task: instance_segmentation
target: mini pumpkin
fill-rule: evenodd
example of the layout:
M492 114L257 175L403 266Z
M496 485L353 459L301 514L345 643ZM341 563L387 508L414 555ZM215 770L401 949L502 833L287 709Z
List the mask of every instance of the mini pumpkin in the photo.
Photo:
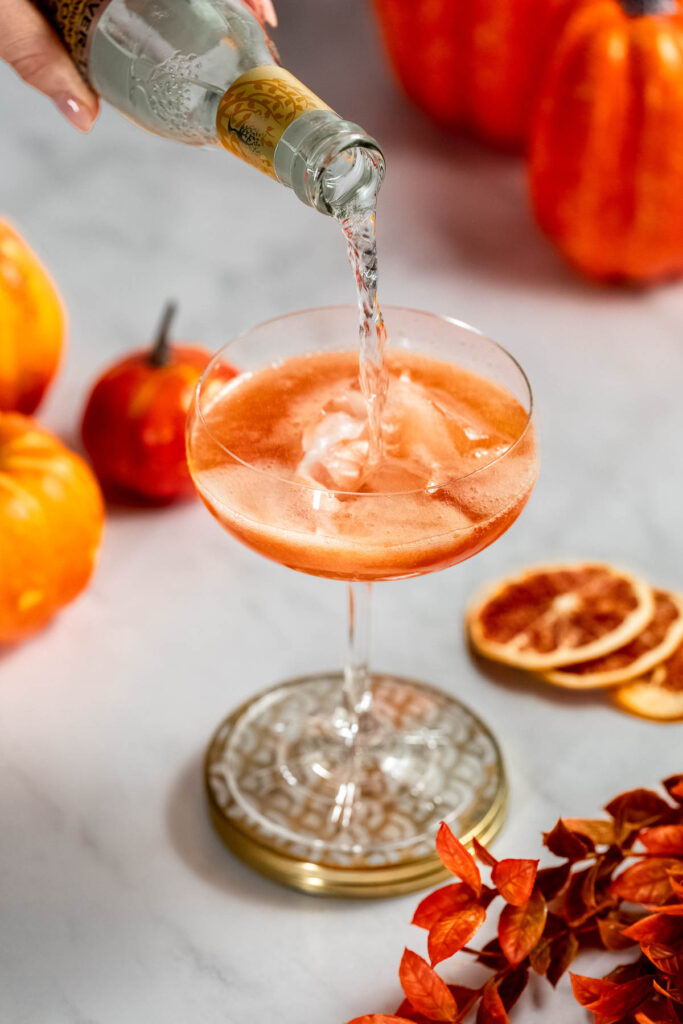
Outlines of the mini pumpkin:
M531 139L529 169L532 203L539 225L568 261L584 273L598 279L641 282L682 273L683 264L683 20L669 0L598 0L569 19L543 83Z
M195 495L187 464L185 448L186 415L198 380L211 355L204 349L196 346L169 344L169 331L175 308L174 304L167 304L155 341L150 350L135 353L114 364L96 383L87 402L82 425L83 441L97 476L109 497L125 501L131 499L148 503L162 503Z
M4 221L0 221L0 411L14 410L29 414L37 408L57 370L65 338L65 318L56 288L41 263L19 234Z
M521 148L527 139L539 84L547 58L571 11L588 0L373 0L390 61L399 80L409 97L436 122L448 128L466 128L487 140L504 147Z
M87 464L31 418L15 413L0 414L0 644L16 643L45 625L56 612L80 593L88 582L93 571L100 543L104 518L102 496L98 485Z

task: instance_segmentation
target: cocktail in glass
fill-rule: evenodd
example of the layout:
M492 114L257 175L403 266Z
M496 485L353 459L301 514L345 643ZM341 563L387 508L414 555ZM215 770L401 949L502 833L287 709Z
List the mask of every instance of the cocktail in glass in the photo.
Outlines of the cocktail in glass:
M207 753L205 782L214 823L229 846L263 872L303 889L350 895L385 895L428 885L440 877L432 843L439 822L445 819L458 835L489 838L502 821L505 783L499 750L487 727L455 698L423 683L368 671L370 584L410 577L448 567L482 550L504 533L522 511L536 480L537 462L530 387L522 369L503 348L462 323L423 312L389 307L386 311L389 345L384 355L390 380L382 414L382 453L371 451L365 404L358 385L358 352L349 347L358 315L352 306L307 310L261 324L230 342L214 357L200 381L188 422L188 456L193 479L204 502L225 529L252 549L293 569L349 583L349 659L344 672L317 674L278 684L229 716L216 733Z

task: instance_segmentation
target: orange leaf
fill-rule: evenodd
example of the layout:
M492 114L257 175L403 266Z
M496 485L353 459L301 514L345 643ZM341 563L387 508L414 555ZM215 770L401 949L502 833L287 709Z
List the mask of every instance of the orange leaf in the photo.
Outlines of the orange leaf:
M601 942L605 948L610 951L620 951L633 945L635 940L626 934L624 928L624 923L617 919L607 918L602 919L598 918L597 923Z
M671 806L654 791L646 789L636 789L622 794L613 799L605 808L619 825L626 824L630 826L643 825L654 821L661 816L667 814L671 811Z
M589 838L570 831L560 818L551 831L543 834L543 841L545 846L558 857L566 858L572 861L579 861L584 859L587 852L592 851L594 843Z
M643 918L621 931L623 935L645 945L654 944L660 944L667 945L678 940L683 937L683 922L678 921L674 918L656 912Z
M472 843L474 851L478 859L484 864L490 867L494 867L498 863L495 857L475 838L473 838Z
M436 840L437 853L445 867L469 886L478 897L481 893L482 885L479 870L473 857L465 847L453 834L448 826L443 821L439 828Z
M654 905L658 906L666 901L672 894L672 888L668 872L671 868L676 866L676 862L670 859L658 858L640 860L628 868L613 881L610 887L610 893L630 902Z
M481 1001L478 1010L476 1020L478 1024L509 1024L509 1018L506 1012L498 991L496 983L491 979L484 987Z
M515 965L521 962L531 951L542 936L547 916L547 904L541 893L536 891L525 906L519 907L507 904L501 913L498 926L498 938L504 954L510 964Z
M643 945L641 948L646 957L651 961L658 970L665 974L676 976L683 974L683 953L662 945Z
M638 837L642 843L649 852L671 856L678 856L683 855L683 825L666 825L643 830Z
M454 916L457 912L473 902L474 896L469 885L459 882L441 888L432 893L420 902L413 916L412 924L430 930L440 919Z
M594 819L564 818L562 820L566 828L571 832L580 834L589 838L594 844L603 845L611 845L614 841L614 822L604 819Z
M399 969L399 981L406 997L416 1010L435 1021L453 1022L457 1013L457 1006L453 995L446 984L425 960L410 950L405 949Z
M664 780L663 784L670 796L671 796L679 803L683 803L683 774L678 774Z
M393 1015L377 1014L368 1014L354 1019L347 1024L413 1024L405 1018Z
M538 860L512 859L503 859L495 866L492 872L492 881L506 902L515 906L522 906L528 902L532 894L537 872Z
M634 1013L652 994L652 978L648 976L636 978L630 981L616 983L605 979L592 979L570 974L575 999L590 1012L599 1016L607 1022L620 1020L624 1017Z
M484 922L487 914L479 903L473 903L451 917L440 920L430 930L428 940L428 951L432 966L452 956L468 943Z

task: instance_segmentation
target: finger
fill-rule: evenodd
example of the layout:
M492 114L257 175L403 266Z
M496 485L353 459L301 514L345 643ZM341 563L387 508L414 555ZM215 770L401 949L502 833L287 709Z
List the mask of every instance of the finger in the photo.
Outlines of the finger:
M277 16L273 5L272 0L245 0L246 5L252 10L259 20L274 27L277 27Z
M0 0L0 59L7 61L26 82L51 99L66 118L81 131L89 131L97 115L99 104L96 96L83 81L54 30L28 0Z

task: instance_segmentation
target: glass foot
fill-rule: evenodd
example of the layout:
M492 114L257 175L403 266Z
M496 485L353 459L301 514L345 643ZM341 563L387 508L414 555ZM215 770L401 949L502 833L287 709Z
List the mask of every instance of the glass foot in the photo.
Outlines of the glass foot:
M440 821L446 821L460 839L489 841L504 820L507 789L500 749L487 727L461 703L438 689L408 679L378 674L372 676L372 711L361 715L355 736L343 727L344 710L338 706L343 683L342 673L304 677L280 684L243 705L222 723L208 747L205 763L205 781L212 821L224 843L255 869L295 888L327 895L375 897L388 896L434 885L447 876L435 853L434 840Z

